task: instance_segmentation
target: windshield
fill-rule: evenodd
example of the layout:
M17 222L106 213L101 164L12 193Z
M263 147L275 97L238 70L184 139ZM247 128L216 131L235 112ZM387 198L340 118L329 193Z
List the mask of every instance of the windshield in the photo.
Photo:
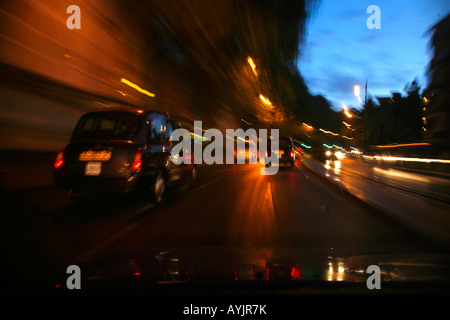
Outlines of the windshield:
M80 120L74 132L72 139L75 140L109 139L133 139L138 132L140 119L139 115L129 114L94 113L83 116Z
M309 306L300 295L374 295L428 292L450 294L450 155L449 60L450 0L149 0L43 1L0 1L0 189L3 195L0 215L6 239L2 256L5 278L12 279L7 291L39 297L44 287L56 295L131 296L154 290L144 304L152 313L161 310L177 313L167 319L182 319L185 311L196 315L194 296L236 296L235 305L251 305L246 297L267 298L272 306L289 294L295 302L285 307L297 313ZM355 311L355 301L348 298L339 310ZM209 306L228 311L228 298ZM158 297L170 304L168 309L156 304ZM288 318L268 313L268 318Z

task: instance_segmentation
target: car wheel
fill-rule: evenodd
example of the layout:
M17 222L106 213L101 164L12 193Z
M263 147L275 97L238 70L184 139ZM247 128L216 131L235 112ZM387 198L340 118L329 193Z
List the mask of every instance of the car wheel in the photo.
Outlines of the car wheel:
M166 180L164 175L162 171L160 171L156 176L156 177L153 184L151 197L153 203L158 204L162 202L164 198L166 189Z

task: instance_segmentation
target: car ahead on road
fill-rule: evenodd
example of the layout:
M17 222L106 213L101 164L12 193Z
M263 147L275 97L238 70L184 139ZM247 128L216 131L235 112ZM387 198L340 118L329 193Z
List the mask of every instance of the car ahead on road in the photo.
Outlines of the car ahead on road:
M80 119L76 126L68 145L58 153L54 164L55 170L55 177L59 185L69 190L71 194L126 193L140 191L152 201L158 203L162 201L167 187L183 180L194 185L197 171L192 158L190 163L176 165L171 160L171 150L176 143L170 140L173 130L180 127L169 115L133 107L124 106L120 107L95 110L86 112Z
M239 160L243 161L248 164L250 163L255 164L257 163L259 158L258 155L258 151L255 143L254 147L253 148L251 144L247 139L243 144L243 145L242 149L238 144L236 140L235 143L235 147L234 152L235 162L238 163L238 159Z
M280 137L279 140L279 147L278 149L274 149L271 142L269 143L270 145L271 146L267 148L273 153L276 154L279 162L279 164L286 164L292 166L295 162L295 153L293 139L290 137ZM272 164L270 162L265 164L266 167L268 167Z

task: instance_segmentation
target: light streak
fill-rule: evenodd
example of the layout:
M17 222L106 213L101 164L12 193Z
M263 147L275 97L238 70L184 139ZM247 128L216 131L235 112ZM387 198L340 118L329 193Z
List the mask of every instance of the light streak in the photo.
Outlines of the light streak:
M426 145L430 145L430 143L408 143L410 144L405 144L387 145L381 145L375 146L378 148L393 148L400 147L417 146Z
M399 161L412 162L433 163L443 163L450 164L450 160L442 159L438 159L418 158L401 157L387 156L369 156L363 155L364 158L370 159L390 161Z
M321 128L319 130L325 133L335 135L333 136L338 136L338 134L336 133L334 133L330 131L325 130Z
M249 64L252 69L252 70L256 77L258 74L256 68L256 66L251 57L248 57L247 60Z
M141 88L137 85L124 78L121 78L120 82L121 82L131 87L139 92L151 97L155 97L155 94L150 92L146 90Z
M263 103L269 106L272 105L272 104L269 99L268 99L261 94L260 93L259 97L262 101Z

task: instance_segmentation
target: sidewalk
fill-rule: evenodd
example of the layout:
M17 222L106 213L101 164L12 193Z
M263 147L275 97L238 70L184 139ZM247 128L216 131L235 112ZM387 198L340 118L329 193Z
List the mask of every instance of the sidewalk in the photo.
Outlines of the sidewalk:
M306 154L303 158L303 163L307 168L373 207L431 239L445 246L450 245L450 204L432 199L435 194L425 194L426 189L425 185L429 185L430 176L414 174L413 179L409 176L404 176L390 168L383 168L375 167L358 160L344 161L341 170L327 169L324 165ZM434 182L439 184L443 190L449 190L449 180L436 178ZM393 174L397 179L389 179ZM404 181L414 181L408 184ZM440 197L445 193L439 192ZM449 197L448 193L444 196Z

